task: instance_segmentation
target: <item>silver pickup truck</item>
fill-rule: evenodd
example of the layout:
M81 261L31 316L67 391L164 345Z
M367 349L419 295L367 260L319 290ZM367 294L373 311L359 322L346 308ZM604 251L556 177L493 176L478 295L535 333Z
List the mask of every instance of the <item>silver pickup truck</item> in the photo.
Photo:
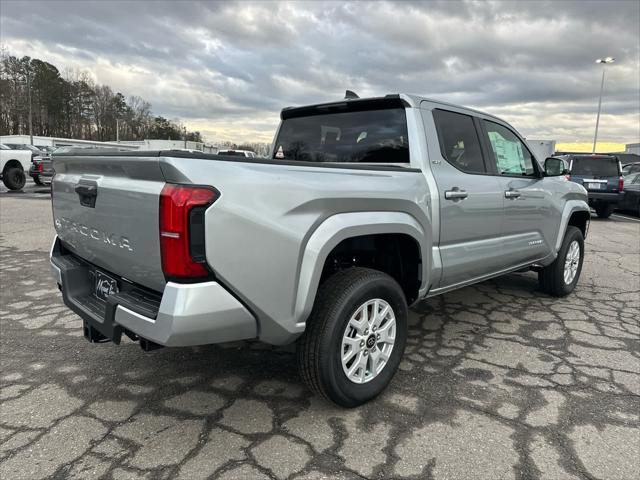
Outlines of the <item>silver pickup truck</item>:
M367 99L356 98L283 110L269 159L163 151L54 154L53 209L57 236L51 249L51 262L66 305L83 318L85 337L92 342L120 342L123 333L147 350L167 346L188 346L252 339L278 345L297 342L300 373L311 389L343 407L357 406L381 393L394 375L405 347L409 304L512 271L537 270L542 292L559 297L571 293L579 279L590 216L585 188L566 180L563 161L551 157L541 166L518 133L507 122L486 113L402 93Z

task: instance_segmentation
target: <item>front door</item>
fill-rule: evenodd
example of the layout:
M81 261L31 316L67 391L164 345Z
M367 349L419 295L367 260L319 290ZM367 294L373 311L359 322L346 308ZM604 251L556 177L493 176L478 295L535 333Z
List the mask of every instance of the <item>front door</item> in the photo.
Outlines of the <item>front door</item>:
M445 288L471 281L498 271L502 265L501 236L504 198L499 180L488 171L479 139L478 120L471 116L456 111L436 108L431 111L438 136L439 152L430 151L431 169L438 187L440 210L440 231L439 250L443 271L438 288Z
M502 262L505 268L512 267L542 259L552 252L555 231L546 231L545 226L553 225L556 229L560 219L552 219L558 214L552 209L551 192L544 185L545 180L535 159L526 146L512 130L501 124L487 120L482 120L483 135L489 146L490 167L494 168L504 197L503 250Z

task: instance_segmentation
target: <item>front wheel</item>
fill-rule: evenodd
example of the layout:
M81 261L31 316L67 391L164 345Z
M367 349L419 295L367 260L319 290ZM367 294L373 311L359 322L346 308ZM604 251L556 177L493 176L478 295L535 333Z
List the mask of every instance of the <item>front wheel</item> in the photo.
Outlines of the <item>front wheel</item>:
M312 391L343 407L356 407L374 398L385 389L398 368L406 343L408 309L403 291L395 280L383 272L362 268L350 268L332 275L319 289L305 332L299 341L297 350L299 370L304 381Z
M582 267L584 254L584 241L582 231L574 226L568 226L565 236L557 257L554 262L540 271L538 275L541 290L553 296L560 297L570 294L574 289L579 279Z
M10 190L21 190L25 186L26 182L26 177L24 172L22 168L16 167L7 168L3 174L3 182L6 187Z

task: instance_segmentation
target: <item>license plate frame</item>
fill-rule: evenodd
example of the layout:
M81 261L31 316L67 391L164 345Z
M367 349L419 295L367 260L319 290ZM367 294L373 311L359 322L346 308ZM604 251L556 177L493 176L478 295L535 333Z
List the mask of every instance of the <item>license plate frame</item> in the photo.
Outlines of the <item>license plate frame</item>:
M99 270L94 270L94 284L93 295L99 300L106 302L108 297L119 292L119 285L117 279Z

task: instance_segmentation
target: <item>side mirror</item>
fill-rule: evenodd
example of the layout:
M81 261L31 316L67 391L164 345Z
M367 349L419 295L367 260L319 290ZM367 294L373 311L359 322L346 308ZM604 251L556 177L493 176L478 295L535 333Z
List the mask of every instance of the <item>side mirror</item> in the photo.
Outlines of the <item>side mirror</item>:
M569 174L568 169L565 161L559 158L552 157L548 157L545 161L545 176L559 176Z

